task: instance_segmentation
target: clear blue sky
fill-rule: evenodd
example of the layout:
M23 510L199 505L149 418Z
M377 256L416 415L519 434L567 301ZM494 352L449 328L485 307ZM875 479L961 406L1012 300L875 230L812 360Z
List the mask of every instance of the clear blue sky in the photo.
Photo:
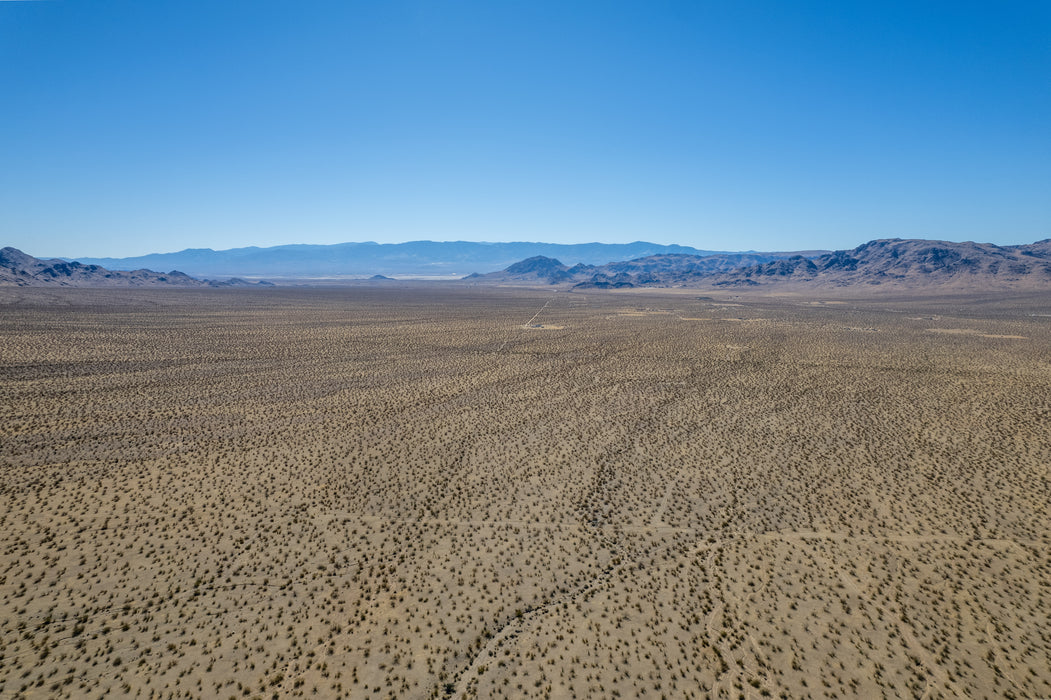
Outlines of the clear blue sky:
M726 1L620 1L305 0L0 0L0 242L40 256L125 256L195 247L418 240L654 241L717 249L847 248L879 236L1022 243L1051 236L1051 1Z

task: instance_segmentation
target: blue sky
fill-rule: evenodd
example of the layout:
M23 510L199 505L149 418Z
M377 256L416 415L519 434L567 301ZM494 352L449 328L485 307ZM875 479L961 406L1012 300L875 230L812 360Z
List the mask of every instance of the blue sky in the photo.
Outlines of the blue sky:
M39 256L124 256L197 247L415 240L653 241L724 250L846 248L880 236L1023 243L1051 236L1051 2L1020 2L603 1L599 2L488 1L52 0L0 0L0 242Z

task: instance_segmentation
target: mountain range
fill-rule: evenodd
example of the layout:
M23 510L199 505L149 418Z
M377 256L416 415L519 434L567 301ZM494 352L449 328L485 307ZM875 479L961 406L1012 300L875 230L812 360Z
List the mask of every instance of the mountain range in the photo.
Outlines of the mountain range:
M509 264L500 271L472 274L455 283L477 285L560 285L567 288L689 287L732 290L754 288L798 290L829 288L881 288L907 290L937 289L944 290L1051 289L1051 238L1025 245L1002 246L969 242L962 243L916 239L879 239L851 249L831 252L812 251L800 253L724 253L692 254L663 252L598 265L580 261L571 265L549 256L535 255ZM245 286L253 284L236 278L223 282L197 278L176 270L164 273L143 269L113 270L97 265L59 259L39 260L14 248L0 248L0 286L54 286L121 287L162 286L203 287ZM468 246L495 245L506 251L536 247L552 247L572 250L575 255L623 252L632 245L646 247L654 244L567 246L524 244L462 244ZM323 274L320 270L304 267L308 258L301 258L294 268L300 275L278 268L276 277L299 283L306 281L302 273ZM427 243L438 251L436 265L449 260L448 245L455 251L460 244ZM373 268L368 283L387 284L391 281Z
M12 247L5 247L0 250L0 286L97 287L202 287L267 286L268 282L248 282L237 278L221 281L196 279L176 270L166 273L162 273L144 269L129 271L112 271L96 265L90 265L58 259L41 260Z
M912 289L935 287L943 289L958 288L1007 289L1051 288L1051 238L1025 245L1001 246L969 242L960 243L917 239L881 239L868 242L852 250L832 252L810 259L799 256L733 271L711 282L715 285L727 287L781 286L820 287L876 286Z
M357 242L328 245L285 245L265 248L250 247L225 250L195 249L125 258L76 258L76 262L101 266L113 270L153 269L157 270L178 269L192 276L226 277L230 276L275 278L308 277L368 277L374 275L430 276L456 278L473 272L483 273L501 270L520 260L535 256L558 258L570 265L581 263L596 265L660 254L710 255L714 252L683 246L637 242L625 244L588 243L584 244L563 244L528 242L507 242L503 243L415 241L395 244Z
M688 255L658 255L598 266L580 265L569 266L556 259L536 256L514 264L497 273L468 276L467 280L474 283L519 284L559 284L576 288L685 287L742 288L760 287L790 289L878 286L899 289L1051 289L1051 238L1028 245L1001 246L969 242L960 243L917 239L879 239L851 249L818 254L718 254L704 257Z

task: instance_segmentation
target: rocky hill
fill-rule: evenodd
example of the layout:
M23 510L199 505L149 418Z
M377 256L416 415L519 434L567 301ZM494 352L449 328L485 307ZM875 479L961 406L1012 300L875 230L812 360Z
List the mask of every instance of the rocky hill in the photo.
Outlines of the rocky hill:
M237 278L224 281L204 280L196 279L178 271L163 273L143 269L131 271L114 271L95 265L88 265L56 259L41 260L12 247L0 248L0 286L98 287L149 287L156 286L179 287L220 287L269 285L265 282L251 283Z
M579 263L570 267L553 258L542 256L535 256L514 264L499 272L469 275L466 279L478 282L501 283L557 284L568 283L577 287L608 288L643 286L667 286L687 284L719 274L797 255L796 253L724 253L711 255L661 254L596 266Z
M970 242L961 243L915 239L882 239L869 242L849 251L836 251L810 259L799 256L740 269L727 273L709 281L712 285L725 287L776 286L835 287L860 286L880 286L905 289L924 288L1022 289L1051 287L1051 239L1026 245L1000 246Z

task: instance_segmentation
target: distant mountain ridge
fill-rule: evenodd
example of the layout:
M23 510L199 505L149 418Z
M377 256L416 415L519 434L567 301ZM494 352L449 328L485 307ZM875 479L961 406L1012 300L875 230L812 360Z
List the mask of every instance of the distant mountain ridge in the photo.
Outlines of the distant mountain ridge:
M689 283L739 269L794 257L817 256L825 251L806 251L778 253L717 253L705 255L665 254L652 255L630 260L613 262L598 266L579 263L570 267L559 260L543 256L535 256L514 264L499 272L469 275L466 279L478 282L500 283L507 282L528 282L549 284L572 283L578 287L609 288L644 286L669 286Z
M960 243L919 239L876 239L850 250L828 252L715 254L707 256L681 255L656 255L598 266L582 265L568 266L556 259L533 256L496 273L468 276L467 281L481 283L561 284L578 288L670 287L674 286L728 288L771 287L785 288L864 287L880 286L905 290L929 288L960 289L1051 289L1051 238L1028 245L1001 246L969 242Z
M637 242L625 244L590 243L582 244L565 244L530 242L496 243L415 241L395 244L381 244L370 242L318 245L298 244L263 248L251 247L225 250L195 249L125 258L75 258L79 263L99 265L113 270L150 269L178 269L194 276L296 277L397 275L438 276L461 276L473 272L483 273L501 270L518 261L535 256L556 257L571 264L582 263L596 265L660 254L708 255L714 253L685 246Z
M678 250L686 248L645 243L623 244L466 243L360 244L241 249L221 253L263 255L271 265L285 265L274 276L309 283L309 278L345 274L354 251L378 250L376 267L358 267L360 277L383 281L390 266L416 270L425 269L433 275L459 255L459 262L504 255L522 250L563 250L574 254L571 265L549 255L530 255L507 264L502 270L487 273L477 272L462 279L471 284L537 284L584 288L667 287L677 286L720 289L764 287L782 289L852 288L998 290L1051 289L1051 238L1025 245L1000 246L984 243L892 238L874 240L849 250L758 253L660 252L599 264L584 262L580 257L626 254L639 250ZM74 261L39 260L12 248L0 249L0 286L225 286L250 284L241 280L219 282L197 279L176 269L164 274L144 269L120 271ZM215 251L183 251L214 262ZM317 262L319 256L333 255L327 264ZM359 255L352 264L366 265ZM437 257L427 262L428 250ZM290 259L289 249L300 258Z
M97 287L218 287L269 285L265 282L251 283L238 279L220 281L196 279L176 270L164 273L143 269L131 271L114 271L95 265L89 265L57 259L44 260L36 258L12 247L5 247L0 250L0 286Z

